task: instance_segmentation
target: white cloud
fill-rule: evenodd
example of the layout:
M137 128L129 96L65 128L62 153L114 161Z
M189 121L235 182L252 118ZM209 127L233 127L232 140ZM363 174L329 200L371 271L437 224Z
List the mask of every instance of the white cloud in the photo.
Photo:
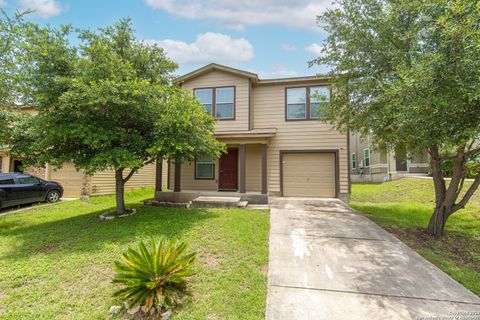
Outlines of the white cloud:
M55 0L18 0L18 2L21 6L21 10L26 10L28 9L33 11L32 15L34 15L45 19L50 17L59 15L62 11L59 3Z
M244 32L245 30L245 25L243 24L226 24L225 26L226 28L234 30L240 32Z
M313 43L306 47L305 46L305 51L311 54L316 57L319 57L323 55L323 51L322 53L323 48L322 46L316 43Z
M316 26L316 16L323 12L326 8L331 7L331 0L221 0L206 0L202 1L194 0L144 0L148 5L155 9L165 11L177 17L191 19L213 19L226 24L259 26L260 25L276 25L312 29L320 31L322 30Z
M0 7L4 7L6 4L6 0L0 0Z
M163 48L166 52L168 57L179 63L189 64L206 63L214 62L230 64L251 60L254 56L253 46L245 38L233 39L228 35L217 33L208 32L203 34L198 35L196 41L192 43L187 43L182 41L169 39L163 40L145 40L146 43L156 44Z
M277 66L273 66L272 71L266 72L259 72L260 78L281 78L298 76L298 73L294 70L284 65L275 65Z
M296 47L289 44L282 44L281 47L282 50L288 52L293 52L297 51L297 48Z

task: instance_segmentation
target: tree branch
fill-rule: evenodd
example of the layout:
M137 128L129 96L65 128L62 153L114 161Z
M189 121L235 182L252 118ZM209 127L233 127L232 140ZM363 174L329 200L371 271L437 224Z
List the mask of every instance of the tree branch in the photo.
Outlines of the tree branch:
M131 177L132 177L135 172L135 169L131 169L131 170L127 176L123 179L124 183L127 183Z
M463 209L470 199L477 189L480 184L480 174L478 175L477 175L474 181L467 191L462 199L462 200L452 207L452 209L451 213L452 213L460 209Z
M463 188L464 184L466 178L464 174L463 177L462 176L461 181L459 187L457 188L456 197L457 199L460 194Z
M468 156L480 153L480 147L477 148L473 149L472 149L464 153Z

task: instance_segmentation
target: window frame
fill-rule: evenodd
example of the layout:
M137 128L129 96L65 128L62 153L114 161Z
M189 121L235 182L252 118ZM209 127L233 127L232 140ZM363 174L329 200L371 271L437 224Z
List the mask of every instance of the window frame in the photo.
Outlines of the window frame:
M363 148L363 152L364 166L365 168L370 167L370 161L371 157L370 150L369 148L365 148L364 150ZM368 157L367 159L365 152L368 151ZM367 165L366 161L368 158L368 165Z
M197 180L215 180L215 178L216 164L214 159L210 160L212 164L212 177L198 177L197 174L197 164L200 163L207 163L207 161L202 161L195 158L194 165L194 179Z
M211 89L212 91L212 111L211 115L213 116L215 120L222 121L228 121L235 120L236 118L236 86L234 85L228 85L226 86L206 87L202 87L194 88L193 90L193 94L196 98L196 91L199 90ZM216 105L216 90L220 88L233 88L233 117L229 118L217 118L216 115L217 108Z
M351 154L351 167L352 169L356 169L357 167L357 160L356 153L354 152L352 153Z
M320 87L327 87L330 91L330 86L327 84L314 84L316 85L298 86L291 86L285 87L285 93L284 91L285 101L285 121L317 121L322 120L322 117L311 117L311 107L310 90L311 88ZM305 88L306 90L306 100L305 107L306 109L305 118L299 119L289 119L288 116L288 89L294 89L296 88Z
M13 176L11 175L5 175L1 178L7 178L3 180L0 181L6 181L8 180L10 182L12 183L0 183L0 186L5 185L15 185L16 183L16 182Z
M39 178L36 177L28 174L22 173L18 175L16 175L14 176L15 184L21 185L36 184L40 183L40 182ZM23 182L19 179L24 177L28 177L35 180L37 182L21 183Z

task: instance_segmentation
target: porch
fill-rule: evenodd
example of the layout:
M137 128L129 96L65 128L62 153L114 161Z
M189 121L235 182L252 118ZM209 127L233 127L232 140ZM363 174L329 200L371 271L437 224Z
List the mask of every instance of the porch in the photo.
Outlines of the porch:
M201 196L214 197L240 197L242 201L247 201L251 204L268 204L268 184L267 151L269 139L275 135L277 129L255 129L257 130L224 132L217 133L216 137L227 146L227 153L215 160L201 159L180 162L172 161L157 162L155 199L159 201L180 202L188 202ZM165 164L167 166L166 177L162 168ZM162 187L165 178L167 181L167 188Z

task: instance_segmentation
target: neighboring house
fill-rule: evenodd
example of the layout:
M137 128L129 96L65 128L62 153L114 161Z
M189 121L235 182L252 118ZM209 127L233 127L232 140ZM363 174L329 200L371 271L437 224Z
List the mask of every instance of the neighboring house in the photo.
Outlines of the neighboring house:
M398 148L395 150L384 150L373 147L368 137L365 138L358 133L350 133L349 145L350 153L350 160L351 182L380 182L388 180L394 180L407 174L427 174L429 171L429 162L428 153L424 152L416 157L409 158L405 148Z
M0 172L18 172L22 171L44 179L59 182L64 188L64 197L75 197L111 194L115 193L115 182L114 171L111 170L99 172L91 176L89 176L80 171L77 171L72 163L65 163L61 169L55 169L47 164L45 168L36 168L30 167L22 170L22 158L12 158L8 152L8 148L4 148L0 150ZM126 185L126 190L138 187L151 187L155 186L155 163L144 167L129 180ZM20 111L35 114L34 108L22 107ZM165 166L165 175L167 173Z
M178 78L173 82L192 92L212 115L217 119L215 137L226 144L228 152L217 159L199 159L176 164L172 162L166 164L168 171L166 179L161 180L163 175L157 172L157 183L167 179L169 190L164 191L157 187L156 198L160 200L175 201L188 201L200 195L240 195L251 202L266 203L268 196L335 197L345 199L349 196L349 166L348 135L338 132L330 125L320 119L320 104L328 104L329 94L328 79L316 76L278 79L259 79L257 74L216 64L210 64ZM326 99L318 99L320 94Z

